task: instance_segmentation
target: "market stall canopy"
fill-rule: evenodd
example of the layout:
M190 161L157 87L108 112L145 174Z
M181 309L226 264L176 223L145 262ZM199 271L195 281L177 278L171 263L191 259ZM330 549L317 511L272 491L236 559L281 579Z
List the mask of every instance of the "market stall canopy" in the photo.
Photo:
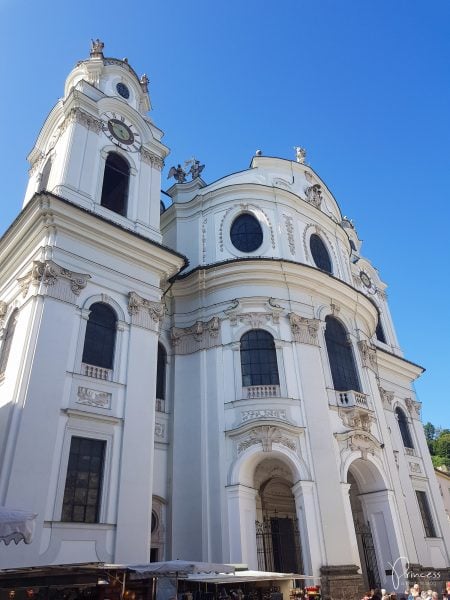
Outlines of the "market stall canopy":
M178 560L157 562L139 565L127 565L127 570L130 574L130 579L152 578L163 577L174 577L179 578L186 577L193 574L227 574L234 573L235 569L232 565L202 562Z
M191 574L186 577L187 581L222 584L231 583L240 583L254 581L276 581L298 579L304 580L307 579L319 579L312 576L289 573L281 573L247 570L239 571L232 574L217 574L213 573L207 574Z
M34 531L36 514L30 511L0 507L0 541L3 541L7 545L13 540L17 545L22 539L27 544L31 543Z

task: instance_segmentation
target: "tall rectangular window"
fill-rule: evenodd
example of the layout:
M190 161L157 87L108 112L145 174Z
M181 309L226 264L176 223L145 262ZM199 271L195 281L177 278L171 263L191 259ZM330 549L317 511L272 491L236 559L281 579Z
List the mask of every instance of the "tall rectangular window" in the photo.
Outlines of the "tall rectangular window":
M67 522L74 522L95 523L99 521L99 513L104 459L106 443L105 441L73 436L71 440L69 459L65 487L61 520Z
M426 492L416 490L416 494L425 530L426 537L436 537L436 533L434 525Z

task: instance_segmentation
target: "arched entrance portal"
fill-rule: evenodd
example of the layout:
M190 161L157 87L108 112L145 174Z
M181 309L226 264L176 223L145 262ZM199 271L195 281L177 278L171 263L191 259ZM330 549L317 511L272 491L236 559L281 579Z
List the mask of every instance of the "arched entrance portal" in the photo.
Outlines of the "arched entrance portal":
M356 460L350 465L347 476L347 481L349 485L349 496L362 572L367 589L387 587L387 573L389 573L389 566L400 555L398 542L396 538L391 495L379 470L370 460L360 458Z
M254 478L258 494L256 500L256 538L258 565L259 570L281 572L302 573L303 569L300 536L297 520L295 500L291 489L293 485L291 471L281 460L273 458L263 460L256 468Z

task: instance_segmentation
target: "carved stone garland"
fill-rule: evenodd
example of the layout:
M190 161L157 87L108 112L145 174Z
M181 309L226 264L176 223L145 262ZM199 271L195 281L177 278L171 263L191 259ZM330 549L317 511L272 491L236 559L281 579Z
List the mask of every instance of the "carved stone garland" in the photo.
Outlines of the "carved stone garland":
M318 338L318 334L320 322L318 319L309 319L298 315L294 313L289 313L289 319L293 337L296 342L319 346Z
M34 261L31 269L25 276L18 279L18 283L25 298L31 285L37 286L41 284L45 287L40 291L53 297L68 301L74 301L74 297L78 296L82 290L86 287L88 281L91 277L90 275L71 271L59 265L50 259L44 262L38 261Z
M414 400L410 398L406 398L405 400L405 404L412 418L413 417L420 418L421 403Z
M160 170L164 167L164 161L159 157L148 150L141 146L140 151L141 161L152 166Z
M89 130L91 130L98 134L102 131L102 124L101 120L96 118L88 113L77 107L76 108L72 108L62 124L60 130L62 134L70 123L76 122L80 124Z
M394 393L395 392L386 390L380 386L379 385L379 390L380 394L384 407L388 409L392 409L392 405L394 397Z
M220 318L216 316L207 321L198 321L189 327L183 328L173 327L171 331L171 338L176 354L188 354L196 351L213 347L221 344L220 335L221 323Z
M357 344L360 351L363 366L370 368L377 373L378 372L377 353L375 348L365 340L361 340L357 342Z
M165 307L163 303L149 300L142 297L135 292L129 292L128 297L128 312L131 317L131 321L133 325L137 325L154 331L159 331L160 323L164 317L165 313Z
M293 451L297 451L297 445L294 439L286 434L281 428L268 425L264 425L251 429L248 433L245 438L237 442L237 453L240 454L252 446L261 444L263 452L271 452L273 444L277 443L285 446Z
M289 248L291 255L295 255L295 243L294 234L293 217L286 214L283 214L286 229Z
M360 430L334 434L337 440L341 451L341 455L348 451L352 452L357 451L361 451L361 458L367 459L368 454L375 455L376 451L381 447L380 443L373 435L368 432Z

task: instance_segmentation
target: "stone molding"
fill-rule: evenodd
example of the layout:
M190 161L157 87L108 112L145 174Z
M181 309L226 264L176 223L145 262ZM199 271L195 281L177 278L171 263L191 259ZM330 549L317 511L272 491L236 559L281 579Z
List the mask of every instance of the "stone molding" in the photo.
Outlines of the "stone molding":
M28 171L29 175L30 176L34 175L35 172L38 171L43 164L45 158L45 154L41 152L33 159L34 160L30 163L30 167Z
M204 264L206 261L206 248L207 250L206 241L206 232L207 218L205 217L202 221L201 229L202 235L202 260Z
M76 122L89 130L93 131L98 135L102 130L102 121L78 107L76 107L71 109L62 124L60 130L62 134L68 126L72 123Z
M322 195L321 188L320 184L312 184L314 185L306 186L305 191L306 201L313 206L319 209L321 208L322 199Z
M295 341L301 343L319 346L318 333L320 325L320 321L317 319L310 319L296 314L292 312L288 314L292 335Z
M374 455L381 446L380 442L369 432L359 429L348 432L334 434L340 448L341 456L347 451L353 452L358 450L361 454L361 458L367 459L368 454Z
M167 424L156 421L155 424L154 432L155 438L155 442L166 442L168 441L167 436L167 430L166 425Z
M107 392L96 390L81 386L79 386L77 392L77 403L99 408L106 409L110 409L111 407L112 394Z
M262 452L271 452L273 444L276 443L283 445L293 451L297 451L297 443L294 437L282 429L278 427L270 425L262 425L253 428L249 431L237 441L237 454L239 455L253 445L262 445Z
M239 203L241 204L236 204L226 210L221 219L219 227L219 248L222 253L224 249L224 226L226 219L231 212L239 210L243 212L251 212L257 217L259 213L263 215L265 219L265 224L269 230L272 249L275 249L275 237L273 227L271 222L267 214L263 209L256 205L249 203ZM239 212L235 215L238 216Z
M171 340L176 354L187 354L221 345L221 322L218 316L214 316L208 321L197 321L191 326L183 328L176 327L172 327L171 332Z
M6 302L2 301L0 301L0 327L2 327L4 323L5 317L7 313L8 309L8 306Z
M252 420L269 419L276 419L281 420L288 421L286 410L282 409L259 409L255 410L247 410L241 412L241 421L244 423Z
M411 398L406 398L404 401L407 408L412 418L419 418L420 420L421 403L416 401Z
M139 326L154 331L159 332L160 324L164 317L166 311L165 306L162 302L151 301L142 297L135 292L131 291L128 295L128 312L131 318L131 324Z
M45 261L33 261L31 270L24 276L18 279L18 282L24 298L26 296L31 286L37 286L41 285L40 293L45 294L58 299L71 302L75 302L76 298L86 286L91 276L87 274L70 271L51 260Z
M344 425L345 426L352 430L361 430L366 432L370 432L372 423L376 421L375 417L367 411L357 407L349 408L340 408L339 406L338 413Z
M367 367L371 369L376 373L378 373L377 353L375 347L365 340L361 340L357 342L360 353L363 366Z
M161 171L164 165L164 161L158 156L145 148L141 145L139 153L140 152L141 161L154 167Z
M422 474L422 469L420 464L416 462L408 461L409 463L409 469L411 473L418 474Z
M379 386L378 387L383 404L384 408L388 409L392 409L392 405L394 398L394 393L395 392L386 390L383 387Z
M279 324L280 315L284 313L283 307L276 303L274 298L268 298L266 305L268 310L264 312L262 311L243 312L243 308L239 300L237 299L233 301L233 305L228 309L224 311L225 316L230 320L230 326L236 326L239 324L244 324L249 325L253 328L259 328L268 323Z
M291 255L295 255L295 245L294 232L293 217L286 214L283 214L287 236L287 237L289 248Z

